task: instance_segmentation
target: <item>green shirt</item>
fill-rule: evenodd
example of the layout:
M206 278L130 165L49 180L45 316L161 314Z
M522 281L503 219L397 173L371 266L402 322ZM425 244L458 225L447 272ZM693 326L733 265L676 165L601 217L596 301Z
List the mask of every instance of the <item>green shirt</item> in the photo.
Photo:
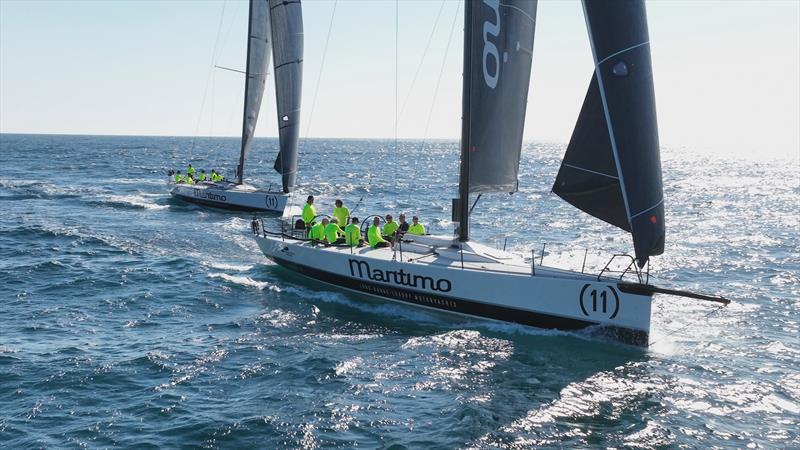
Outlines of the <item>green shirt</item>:
M368 240L371 247L375 247L378 244L382 242L387 242L383 238L381 234L381 228L373 224L369 227L368 232Z
M313 205L306 203L303 208L302 217L303 221L307 224L309 224L313 221L317 214L315 209Z
M339 236L344 236L344 231L336 223L330 222L325 228L325 236L329 243L335 243Z
M349 221L350 212L347 207L343 206L344 207L335 207L333 211L333 217L337 218L340 224L347 224Z
M183 181L183 176L180 174L175 174L174 177L176 183L184 182Z
M192 174L196 173L196 169L193 167L189 167L187 170L187 174Z
M397 222L391 221L393 222L389 222L384 225L383 230L384 235L389 236L393 236L398 228L399 228L399 224Z
M409 228L408 233L416 235L425 235L426 233L425 227L420 223L416 223L418 224L411 224Z
M309 238L321 241L325 236L325 226L320 222L315 225L310 229L309 234Z
M361 234L359 226L351 223L345 227L345 234L346 244L350 246L355 246L359 245L361 238Z
M198 181L206 181L207 178L205 173L201 172L198 176Z

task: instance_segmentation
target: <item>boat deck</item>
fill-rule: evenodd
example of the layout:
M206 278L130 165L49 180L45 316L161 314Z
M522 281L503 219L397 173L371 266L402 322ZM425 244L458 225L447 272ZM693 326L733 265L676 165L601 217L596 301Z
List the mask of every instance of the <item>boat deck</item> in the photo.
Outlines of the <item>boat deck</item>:
M321 251L356 255L367 258L386 261L397 261L407 263L467 270L487 271L531 276L535 270L535 275L546 275L551 277L577 279L597 279L596 275L588 274L547 266L532 266L531 261L520 255L486 246L475 242L466 242L459 245L454 245L453 237L425 235L427 236L407 236L402 243L396 244L393 248L351 247L343 245L328 245L317 242L293 240L287 238L287 242L309 247L313 247Z
M209 181L197 182L193 184L185 183L176 183L172 180L169 180L169 185L174 186L184 186L194 188L206 189L210 188L228 191L247 193L260 193L276 195L283 195L283 191L274 191L267 189L261 189L249 184L237 184L229 181L219 182L213 182Z

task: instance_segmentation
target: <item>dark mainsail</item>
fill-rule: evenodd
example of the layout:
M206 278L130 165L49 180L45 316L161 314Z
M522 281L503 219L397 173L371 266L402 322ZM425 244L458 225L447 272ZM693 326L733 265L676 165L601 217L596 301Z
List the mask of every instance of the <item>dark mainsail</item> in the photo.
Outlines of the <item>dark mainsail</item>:
M247 57L242 139L240 157L236 173L236 184L241 184L243 180L244 164L252 142L264 92L270 55L270 47L269 42L270 38L269 5L267 0L251 0L249 9Z
M469 1L465 1L465 29L463 107L461 147L461 171L458 208L459 236L461 240L468 240L468 193L501 192L515 192L518 188L518 172L531 71L537 0L493 0Z
M303 26L301 4L300 0L269 0L273 49L280 149L273 168L282 175L283 192L287 193L293 190L295 184L299 133L299 120L301 101L303 50Z
M593 216L632 233L636 258L639 265L643 266L651 256L663 253L665 236L663 193L651 58L644 0L616 0L598 1L584 0L583 5L595 62L595 72L552 191L571 204Z

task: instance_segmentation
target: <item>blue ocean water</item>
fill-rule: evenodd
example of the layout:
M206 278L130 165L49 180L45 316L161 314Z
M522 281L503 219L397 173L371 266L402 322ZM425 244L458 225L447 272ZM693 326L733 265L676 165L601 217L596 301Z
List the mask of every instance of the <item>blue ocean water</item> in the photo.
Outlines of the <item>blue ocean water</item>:
M210 210L171 200L162 173L192 161L198 168L221 168L230 176L237 157L237 139L11 135L0 135L0 443L5 448L137 447L384 448L800 448L800 225L800 170L797 160L751 160L697 155L690 149L663 149L668 234L665 255L655 258L651 273L657 284L722 294L736 300L727 309L668 296L655 297L650 348L646 351L582 335L453 318L398 305L366 302L306 280L266 261L249 233L249 216ZM432 232L450 232L450 198L455 195L457 142L382 141L311 140L301 148L300 193L316 195L322 211L340 197L359 215L402 211L419 215ZM583 214L548 193L565 147L535 142L525 146L518 194L486 196L475 210L473 232L479 240L528 254L545 244L544 264L580 269L587 248L587 270L598 271L612 253L632 250L626 234ZM278 181L271 169L276 140L256 140L247 172L262 187Z

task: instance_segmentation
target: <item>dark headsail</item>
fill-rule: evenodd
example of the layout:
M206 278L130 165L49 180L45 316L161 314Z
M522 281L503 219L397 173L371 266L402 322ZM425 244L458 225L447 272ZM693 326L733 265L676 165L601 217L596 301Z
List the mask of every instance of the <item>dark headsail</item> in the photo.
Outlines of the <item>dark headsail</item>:
M282 190L287 193L291 191L295 184L299 131L299 120L301 101L303 49L303 24L300 0L269 0L273 49L280 149L274 165L276 171L282 174Z
M583 211L632 233L637 262L642 267L650 256L661 254L664 248L665 231L663 195L651 58L644 0L609 0L601 2L584 0L583 4L595 62L595 72L552 191Z
M465 3L465 33L463 107L461 149L461 171L458 208L459 234L461 240L468 240L468 197L470 192L515 192L518 187L518 172L531 71L537 0L493 0L469 1Z
M244 164L252 142L264 92L270 55L269 39L270 41L269 6L267 0L251 0L249 10L247 57L242 136L240 157L236 173L236 180L239 185L243 180Z

